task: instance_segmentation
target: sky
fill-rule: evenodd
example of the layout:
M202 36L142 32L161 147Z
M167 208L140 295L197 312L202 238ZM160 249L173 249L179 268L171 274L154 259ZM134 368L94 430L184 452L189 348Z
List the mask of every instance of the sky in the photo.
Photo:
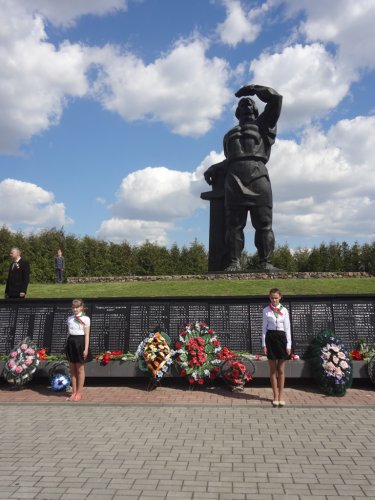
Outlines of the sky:
M208 245L209 204L199 194L210 189L202 176L207 167L223 159L222 136L237 123L233 113L238 100L233 93L249 83L270 86L283 95L283 107L278 126L278 135L268 165L274 197L274 229L277 245L288 244L290 248L310 248L323 242L367 243L374 240L375 178L375 36L375 4L374 0L265 0L0 0L0 223L15 231L36 232L54 226L81 237L88 235L109 241L139 244L147 240L163 245L188 245L195 239ZM246 250L254 251L251 223L246 228ZM260 110L265 106L257 99Z

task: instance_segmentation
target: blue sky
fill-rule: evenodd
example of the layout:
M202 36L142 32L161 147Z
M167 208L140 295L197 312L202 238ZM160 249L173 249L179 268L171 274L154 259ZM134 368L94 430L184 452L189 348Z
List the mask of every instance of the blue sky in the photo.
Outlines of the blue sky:
M277 140L268 165L274 194L274 227L277 243L297 247L310 247L323 241L374 241L375 144L374 55L375 3L370 1L271 0L265 1L207 0L0 0L0 105L0 222L14 230L35 231L54 226L81 236L86 234L117 242L139 243L145 239L163 244L188 244L195 239L208 244L208 206L198 195L209 188L201 176L206 168L223 158L222 137L234 125L235 91L244 84L253 83L271 86L284 96ZM246 248L253 252L253 233L249 223L246 233Z

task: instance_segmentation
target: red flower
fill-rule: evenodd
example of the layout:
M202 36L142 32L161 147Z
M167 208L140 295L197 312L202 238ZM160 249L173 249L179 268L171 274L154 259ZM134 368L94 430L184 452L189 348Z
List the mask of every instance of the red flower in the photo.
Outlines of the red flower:
M216 366L213 368L213 372L218 373L219 372L219 368L220 367Z
M177 350L178 349L181 349L182 345L181 342L176 342L175 346Z
M358 360L356 361L362 360L364 359L364 355L357 350L353 350L355 351L350 352L350 357L354 360Z
M198 378L198 383L199 385L203 385L204 384L204 380L200 378L199 380Z
M214 339L212 343L216 346L219 346L220 344L219 340L215 339L215 341Z
M217 377L216 376L215 373L211 373L210 375L210 379L213 380Z
M208 334L213 335L214 334L214 330L213 329L209 329L208 332Z
M37 351L37 354L40 360L45 360L47 358L47 354L46 349L42 348Z
M189 380L189 384L191 384L191 385L195 383L195 382L194 378L190 377L189 376L188 382Z
M181 370L180 375L182 376L186 376L187 372L186 374L186 370Z

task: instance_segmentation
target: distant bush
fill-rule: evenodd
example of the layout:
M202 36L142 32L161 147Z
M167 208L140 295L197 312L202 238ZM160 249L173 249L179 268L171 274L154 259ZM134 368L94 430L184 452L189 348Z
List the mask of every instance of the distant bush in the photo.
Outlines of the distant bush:
M141 245L131 245L126 242L116 244L87 236L79 238L71 234L65 234L63 229L50 228L35 234L27 235L20 232L14 233L4 226L0 228L0 282L5 283L9 266L9 252L12 245L21 248L24 256L30 263L32 271L31 281L35 283L54 282L53 260L58 248L61 247L66 261L65 276L103 276L204 274L208 268L208 256L204 245L195 240L188 246L179 247L175 243L169 248L146 241ZM365 271L375 274L375 242L361 245L354 243L351 247L347 242L337 243L334 242L310 249L289 249L288 245L279 246L274 250L273 265L289 272L340 271ZM257 253L252 254L244 252L242 256L242 267L253 269L258 263Z

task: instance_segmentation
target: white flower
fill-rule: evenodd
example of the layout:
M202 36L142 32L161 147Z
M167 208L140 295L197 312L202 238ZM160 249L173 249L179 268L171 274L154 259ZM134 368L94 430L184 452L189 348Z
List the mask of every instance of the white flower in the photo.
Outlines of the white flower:
M210 375L210 371L206 369L204 371L205 376L209 377Z
M197 380L198 378L198 374L195 372L194 371L191 375L194 380Z
M343 370L344 368L344 370L348 368L349 365L348 364L346 361L340 361L339 365Z
M346 359L346 355L341 351L338 353L338 357L341 359Z
M221 351L222 350L221 347L218 347L214 349L214 353L217 353Z
M339 352L339 348L336 346L338 345L332 344L331 348L334 352L338 353Z

